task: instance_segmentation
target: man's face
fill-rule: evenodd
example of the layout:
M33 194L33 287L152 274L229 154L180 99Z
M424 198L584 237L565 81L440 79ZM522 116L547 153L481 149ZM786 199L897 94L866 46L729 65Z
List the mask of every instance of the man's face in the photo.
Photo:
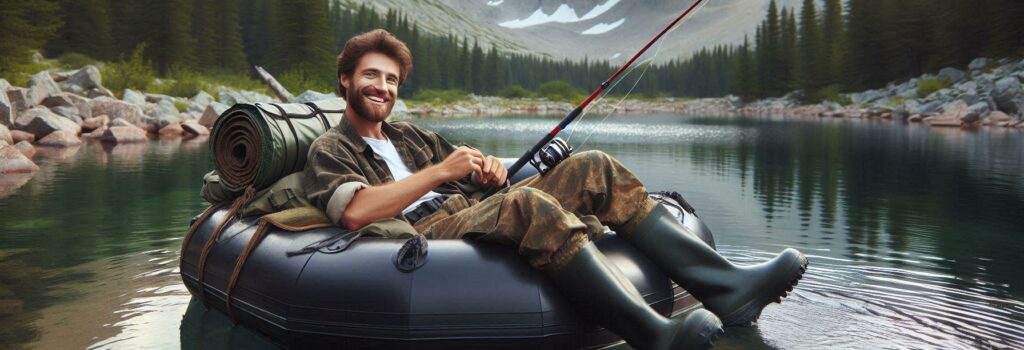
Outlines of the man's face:
M395 103L399 82L399 63L383 53L370 52L361 57L355 68L352 76L342 75L341 82L346 90L346 101L354 116L372 122L382 122L388 117Z

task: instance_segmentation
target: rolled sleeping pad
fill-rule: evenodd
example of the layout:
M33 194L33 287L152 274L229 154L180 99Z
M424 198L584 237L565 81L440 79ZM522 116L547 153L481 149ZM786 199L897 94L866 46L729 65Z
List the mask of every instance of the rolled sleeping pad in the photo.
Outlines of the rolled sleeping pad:
M338 98L301 104L297 103L270 103L236 104L222 114L214 124L211 134L210 149L214 164L223 186L230 191L240 191L250 186L260 191L286 175L302 170L305 164L309 147L316 138L340 122L346 105L344 99Z

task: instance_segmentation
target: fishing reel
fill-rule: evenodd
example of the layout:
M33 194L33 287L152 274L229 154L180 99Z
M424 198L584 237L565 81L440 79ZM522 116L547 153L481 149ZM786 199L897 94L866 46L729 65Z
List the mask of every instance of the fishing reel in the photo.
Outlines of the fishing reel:
M536 168L542 176L559 164L563 160L569 157L573 151L572 147L561 138L557 137L553 139L539 151L529 161L532 166Z

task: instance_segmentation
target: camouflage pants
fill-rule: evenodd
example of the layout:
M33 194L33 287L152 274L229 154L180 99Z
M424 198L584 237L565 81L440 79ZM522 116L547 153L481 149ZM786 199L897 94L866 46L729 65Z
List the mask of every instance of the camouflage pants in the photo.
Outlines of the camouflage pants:
M604 232L603 226L607 225L617 232L629 232L654 209L655 202L651 200L639 179L611 156L599 151L590 151L574 155L543 176L534 176L514 185L509 189L478 202L460 195L452 196L434 213L418 221L415 225L417 231L432 239L474 239L516 246L518 254L526 259L534 268L544 270L558 270L570 261L586 243Z

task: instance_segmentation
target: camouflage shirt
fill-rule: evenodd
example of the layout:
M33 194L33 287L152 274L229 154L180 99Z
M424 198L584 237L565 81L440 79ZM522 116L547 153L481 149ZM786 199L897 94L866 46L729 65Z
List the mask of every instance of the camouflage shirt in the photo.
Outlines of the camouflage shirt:
M345 116L339 124L316 139L310 147L306 171L312 184L307 190L309 201L325 211L334 224L340 225L341 214L352 199L356 191L369 186L376 186L394 181L392 174L383 158L374 153L372 149L356 131ZM439 163L457 148L435 132L425 130L407 122L384 123L381 130L392 142L404 163L412 173ZM474 193L481 191L481 188L473 183L469 175L458 181L447 182L434 189L435 192L448 195L459 194L469 197Z

